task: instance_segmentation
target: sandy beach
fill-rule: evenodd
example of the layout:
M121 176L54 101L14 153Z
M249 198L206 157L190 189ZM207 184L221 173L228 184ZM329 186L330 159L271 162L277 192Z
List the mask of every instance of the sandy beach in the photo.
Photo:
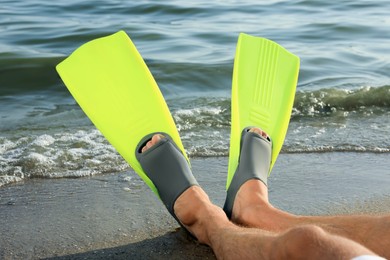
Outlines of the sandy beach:
M297 214L319 215L364 213L381 214L390 212L390 84L389 19L390 1L207 1L98 1L3 1L0 8L0 132L0 260L29 259L215 259L209 247L200 244L180 228L161 203L90 121L64 85L54 67L86 42L123 30L129 35L152 73L167 103L191 160L194 174L213 202L221 207L224 202L231 124L231 98L232 76L238 36L243 33L272 40L300 58L299 78L288 132L279 158L268 181L271 203L281 209ZM120 109L120 115L129 116L137 115L142 106L136 109ZM107 80L116 84L121 79L107 75Z
M0 259L162 259L215 259L212 250L208 247L200 244L179 227L160 202L141 180L132 171L121 173L74 179L34 179L0 188ZM382 214L390 211L390 180L389 176L390 162L387 154L356 153L320 153L316 154L281 154L269 181L271 203L280 208L298 214L316 215L365 213L370 214ZM225 173L227 168L227 157L219 158L192 158L192 166L195 175L214 203L221 206L224 200Z

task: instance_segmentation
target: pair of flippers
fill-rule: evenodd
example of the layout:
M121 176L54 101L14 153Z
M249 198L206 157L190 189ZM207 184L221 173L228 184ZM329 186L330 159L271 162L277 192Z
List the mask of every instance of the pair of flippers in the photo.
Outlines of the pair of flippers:
M173 144L173 149L182 153L188 167L189 162L173 119L162 95L154 79L141 56L130 39L124 31L120 31L112 35L94 40L83 45L57 66L57 71L72 95L89 118L121 155L152 190L164 201L156 186L156 178L153 182L145 172L145 166L140 165L140 140L144 140L145 136L159 132L168 137L167 142ZM239 161L242 130L249 126L258 126L270 135L272 142L272 153L269 171L270 172L282 147L288 126L295 94L299 68L299 58L272 41L244 34L240 34L238 41L234 65L232 92L232 113L230 151L227 182L226 187L229 188ZM173 186L176 180L170 180ZM165 202L168 209L172 213L169 207Z

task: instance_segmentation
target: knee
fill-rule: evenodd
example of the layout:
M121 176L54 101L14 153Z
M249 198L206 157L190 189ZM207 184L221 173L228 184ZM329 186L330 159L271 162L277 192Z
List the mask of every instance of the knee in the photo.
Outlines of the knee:
M325 231L321 228L317 226L313 225L307 225L303 226L299 226L289 230L285 235L291 240L293 239L298 242L298 244L302 243L305 244L311 241L320 239L321 237L325 235Z
M312 255L310 251L315 254L315 252L322 251L319 247L323 246L327 235L325 231L321 228L317 226L313 225L306 225L304 226L296 227L289 230L278 238L275 242L275 246L279 248L279 250L274 250L284 255L277 255L279 256L274 258L298 259L308 255ZM281 247L285 250L280 250Z

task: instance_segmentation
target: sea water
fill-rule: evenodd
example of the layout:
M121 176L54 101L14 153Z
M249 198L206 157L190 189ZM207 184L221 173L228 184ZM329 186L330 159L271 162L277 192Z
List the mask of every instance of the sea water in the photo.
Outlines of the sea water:
M302 59L297 92L288 133L282 153L356 152L371 153L390 153L390 30L390 1L308 1L304 0L284 1L123 1L117 0L83 1L79 0L59 1L32 0L26 1L3 1L0 5L0 186L30 178L72 178L130 170L128 165L92 124L72 98L55 71L55 66L83 43L122 30L127 32L145 60L165 97L190 157L228 156L230 125L230 96L233 62L238 34L242 32L272 39Z

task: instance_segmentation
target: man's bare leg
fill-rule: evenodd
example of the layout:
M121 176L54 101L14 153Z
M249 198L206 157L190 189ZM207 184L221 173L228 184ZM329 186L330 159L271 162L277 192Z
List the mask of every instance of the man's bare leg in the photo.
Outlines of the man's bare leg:
M319 227L309 225L292 228L280 234L276 234L255 228L248 228L238 227L228 220L222 209L212 204L204 191L199 186L194 186L185 191L177 200L174 207L176 215L184 226L202 243L209 245L212 248L218 259L351 259L354 257L362 255L373 255L372 252L357 243L345 238L335 235L329 234Z
M280 234L276 234L255 228L246 228L237 226L228 220L223 210L212 204L207 195L200 186L191 186L178 197L174 205L174 210L175 214L182 224L202 243L209 245L219 259L239 259L243 258L248 259L326 259L351 259L354 257L362 255L372 255L373 253L367 249L353 241L339 236L327 233L321 228L310 225L290 229ZM146 150L158 142L162 136L155 135L142 151Z
M268 202L268 189L261 181L253 179L243 184L237 193L234 203L232 214L232 222L249 227L254 227L274 232L283 232L297 226L310 224L318 226L331 233L351 239L365 246L380 255L385 257L390 258L390 216L307 216L299 216L288 213L275 208ZM256 128L250 130L266 137L266 133Z

